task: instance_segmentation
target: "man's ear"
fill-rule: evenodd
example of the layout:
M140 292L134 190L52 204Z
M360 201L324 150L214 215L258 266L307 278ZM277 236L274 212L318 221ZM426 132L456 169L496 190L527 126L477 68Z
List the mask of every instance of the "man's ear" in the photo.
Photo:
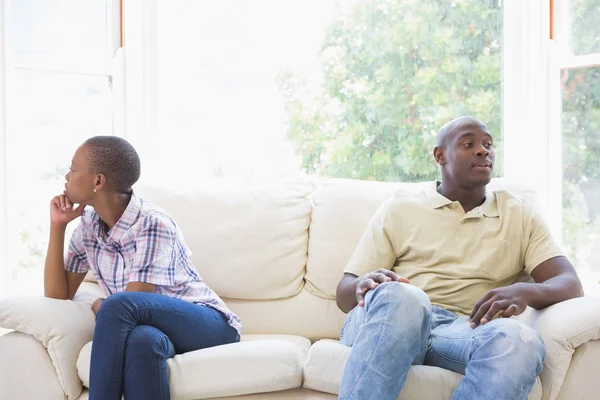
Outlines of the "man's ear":
M442 165L444 165L446 162L444 154L442 148L436 146L433 151L434 160L435 160L437 164Z

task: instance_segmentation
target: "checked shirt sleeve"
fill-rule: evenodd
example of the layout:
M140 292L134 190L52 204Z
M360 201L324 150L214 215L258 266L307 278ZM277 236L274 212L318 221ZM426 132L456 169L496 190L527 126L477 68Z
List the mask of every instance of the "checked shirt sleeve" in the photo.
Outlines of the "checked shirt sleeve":
M177 260L174 247L177 234L174 226L167 221L164 221L154 215L148 215L142 222L142 228L138 236L135 241L136 249L134 260L129 276L129 282L140 282L152 284L160 286L173 286L175 281L176 263Z

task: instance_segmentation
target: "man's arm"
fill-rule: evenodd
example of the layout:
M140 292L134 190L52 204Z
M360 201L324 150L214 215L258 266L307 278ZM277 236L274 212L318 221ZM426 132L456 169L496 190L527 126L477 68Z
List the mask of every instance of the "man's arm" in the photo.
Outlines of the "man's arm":
M583 289L581 283L573 266L565 256L559 256L543 262L532 271L531 276L537 284L529 284L529 298L528 305L536 309L541 309L562 301L583 296Z
M345 273L343 278L339 283L336 290L336 303L338 307L345 313L347 313L353 309L358 303L356 295L356 287L358 283L358 278L355 274Z
M408 283L408 280L391 271L397 258L392 238L396 233L390 217L390 208L393 198L383 204L374 215L369 223L344 271L344 276L338 284L336 292L336 303L343 312L347 313L357 306L364 306L364 297L368 291L374 289L381 283L394 281Z
M560 247L555 243L547 226L538 213L525 203L523 207L523 214L528 217L525 226L527 244L523 261L525 270L531 275L535 283L516 283L510 286L491 290L487 293L476 303L470 316L471 326L475 327L480 323L485 324L498 314L505 317L521 314L529 306L536 309L541 309L565 300L583 296L582 286L572 265L562 254Z
M559 256L544 261L533 270L531 275L536 283L516 283L510 286L494 289L485 294L475 305L470 316L470 323L474 329L479 323L485 324L498 314L506 318L523 313L527 306L537 309L541 309L565 300L583 296L583 291L581 283L571 263L563 256Z
M409 283L408 279L402 277L387 269L379 269L371 273L359 276L349 273L345 273L343 278L337 286L336 295L336 302L339 308L345 313L349 312L358 305L360 307L364 306L364 297L368 291L376 288L380 283L396 281L396 282Z

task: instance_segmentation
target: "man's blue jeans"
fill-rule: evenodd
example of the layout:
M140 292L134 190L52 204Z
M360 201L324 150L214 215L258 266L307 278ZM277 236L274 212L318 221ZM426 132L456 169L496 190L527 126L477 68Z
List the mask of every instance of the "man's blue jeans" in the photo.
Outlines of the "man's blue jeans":
M391 282L381 284L375 289L367 293L364 307L356 307L348 314L341 336L341 343L353 347L345 368L338 399L350 400L397 400L405 381L411 365L428 365L442 367L465 375L451 400L526 400L543 366L545 347L543 341L534 330L514 319L495 319L474 329L470 327L467 317L460 317L440 307L432 306L427 295L421 290L409 284Z
M236 330L229 325L227 319L222 313L206 306L191 303L161 294L132 292L121 292L110 296L103 302L97 315L91 354L90 387L90 400L120 400L124 393L127 400L141 399L146 400L170 398L169 381L166 360L175 355L209 347L240 341Z

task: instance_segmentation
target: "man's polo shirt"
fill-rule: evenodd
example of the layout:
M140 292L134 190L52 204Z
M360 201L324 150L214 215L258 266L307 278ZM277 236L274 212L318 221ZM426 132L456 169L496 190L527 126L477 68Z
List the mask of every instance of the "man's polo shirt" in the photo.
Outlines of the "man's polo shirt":
M475 304L488 290L513 284L522 270L529 274L541 263L551 258L563 255L540 216L526 201L506 191L488 191L483 204L466 213L459 202L453 202L438 193L436 188L439 183L434 182L430 187L414 193L400 192L381 206L370 222L344 271L359 276L380 268L391 269L398 274L409 279L411 284L422 289L429 297L432 303L453 312L468 315Z

